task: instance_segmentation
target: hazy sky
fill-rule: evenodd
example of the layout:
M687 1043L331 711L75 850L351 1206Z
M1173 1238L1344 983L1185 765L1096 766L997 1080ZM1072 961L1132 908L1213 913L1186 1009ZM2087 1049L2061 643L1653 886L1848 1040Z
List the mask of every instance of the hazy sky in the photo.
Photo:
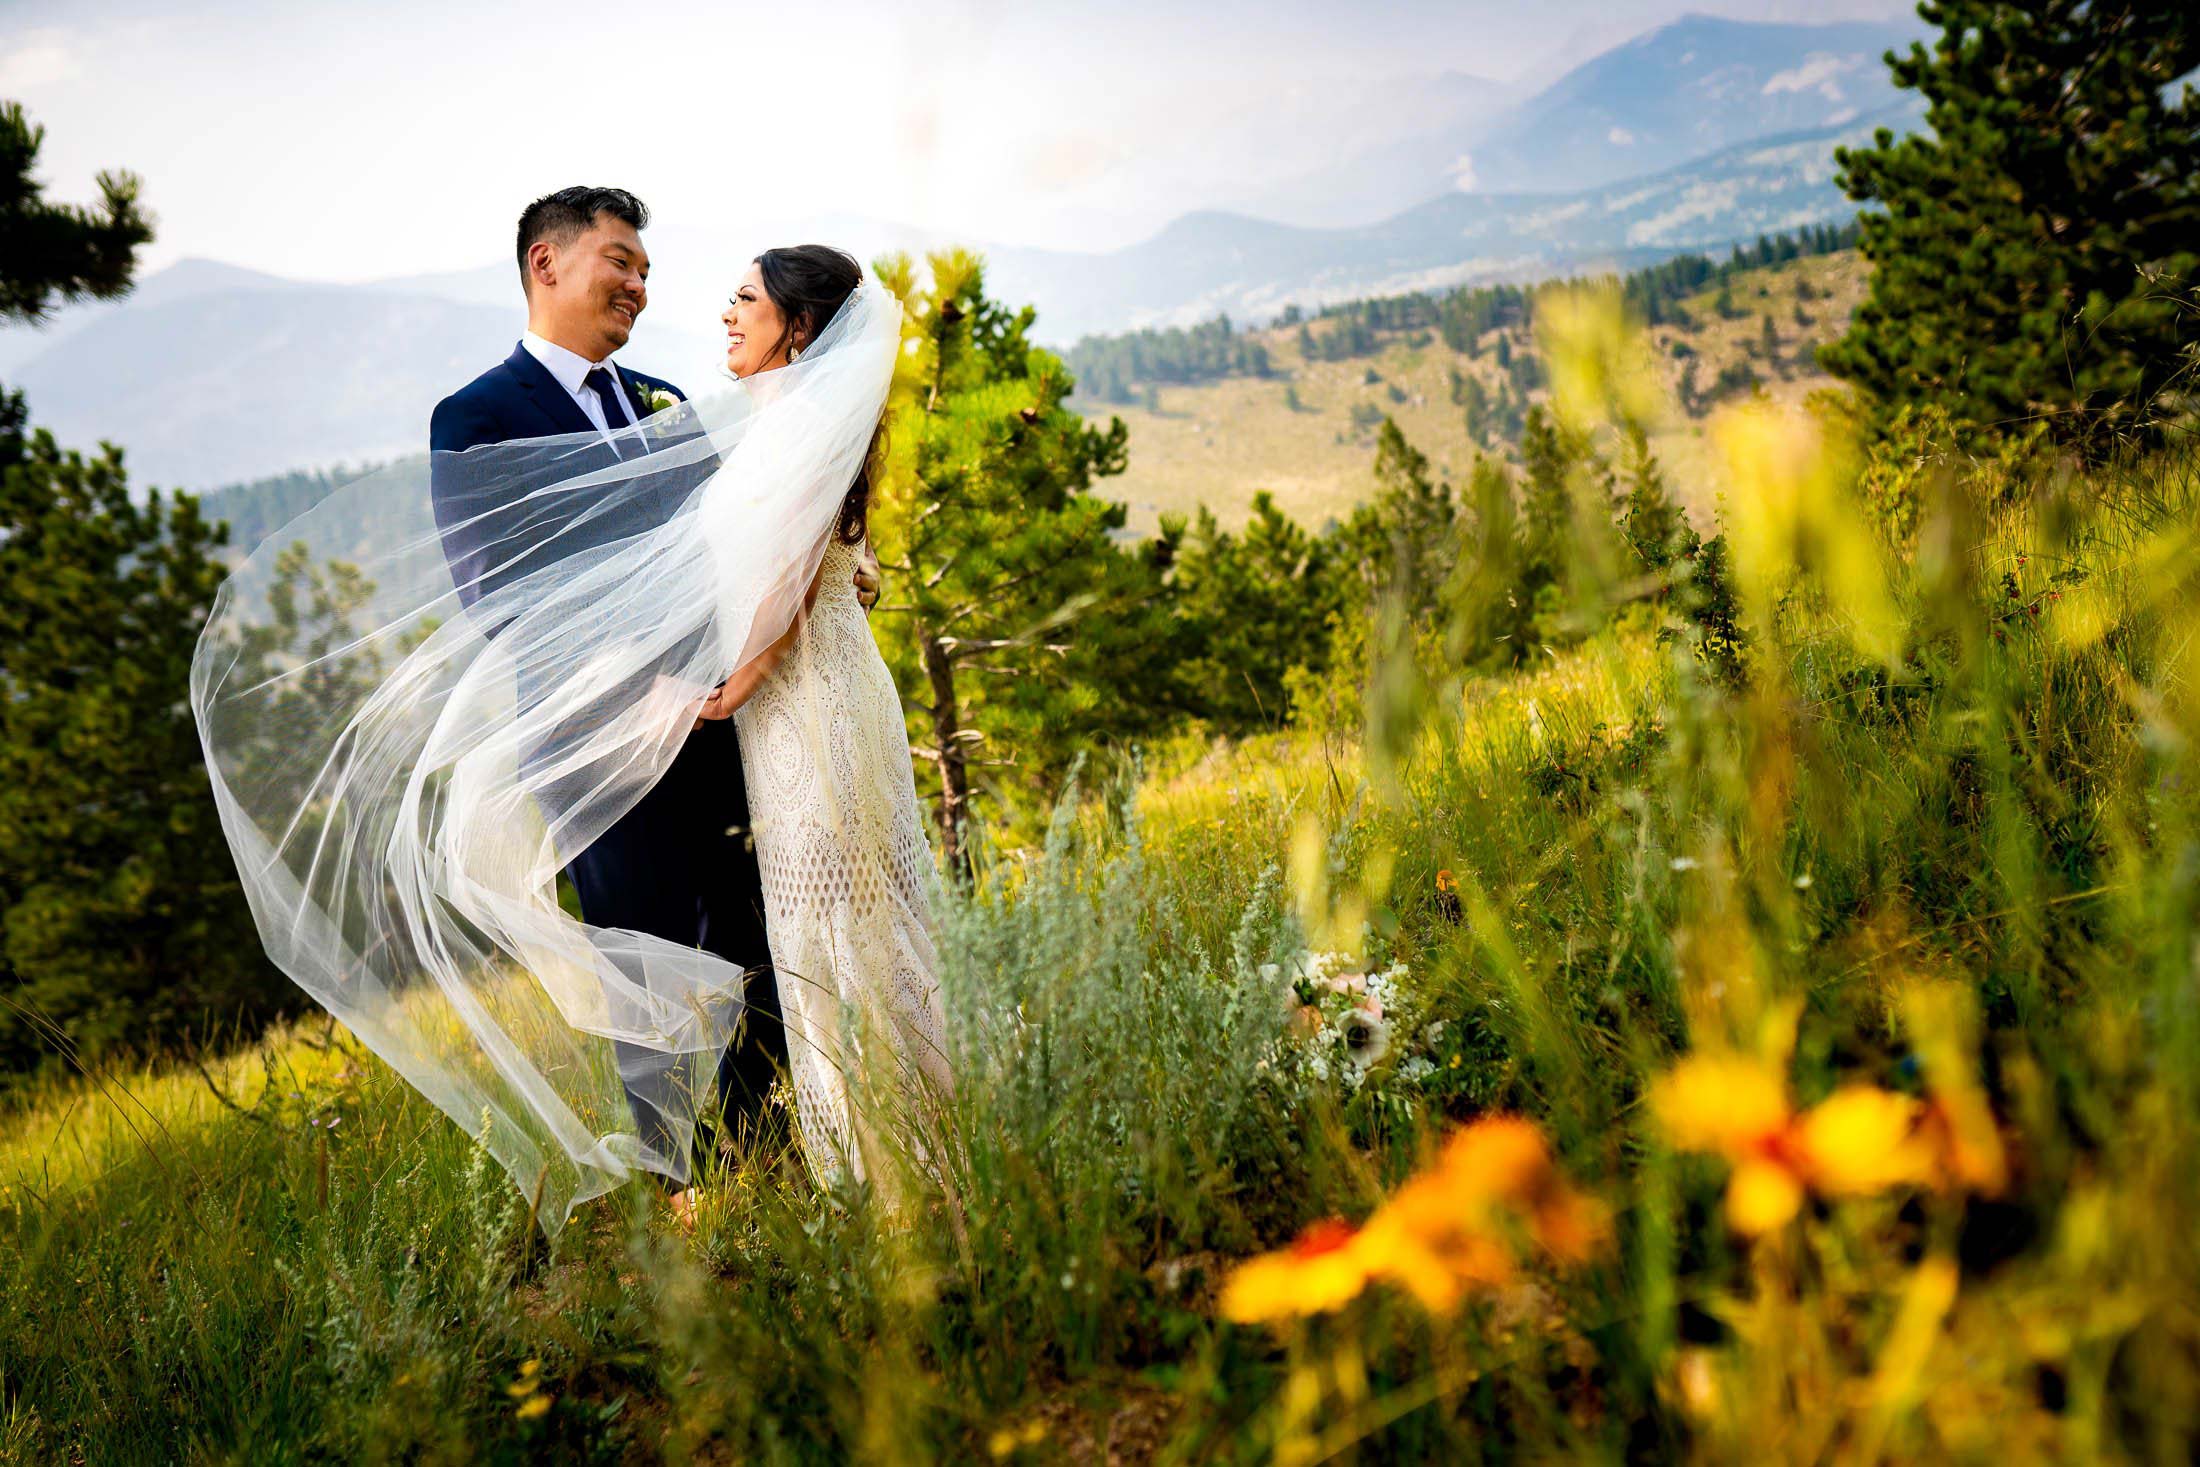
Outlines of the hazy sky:
M1904 0L1216 0L1120 0L1107 4L813 0L784 5L672 0L485 5L456 0L205 0L189 8L130 0L0 0L0 96L22 101L49 131L41 168L55 198L88 199L96 169L125 166L143 174L160 229L150 266L192 254L302 277L346 280L477 266L501 259L520 204L571 181L619 183L648 198L661 224L752 239L778 222L850 214L957 231L976 239L1070 248L1109 248L1146 237L1179 212L1216 203L1250 176L1294 177L1301 153L1361 121L1395 83L1449 70L1530 83L1687 10L1763 19L1888 18L1909 11Z

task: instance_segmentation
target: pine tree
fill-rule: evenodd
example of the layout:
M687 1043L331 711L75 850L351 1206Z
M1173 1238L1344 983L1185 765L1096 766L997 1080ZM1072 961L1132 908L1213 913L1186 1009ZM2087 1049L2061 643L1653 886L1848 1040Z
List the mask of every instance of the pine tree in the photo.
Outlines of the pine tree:
M137 249L151 239L150 219L138 208L140 181L131 173L108 171L96 176L103 200L97 209L47 203L34 171L45 130L31 123L19 103L0 103L0 321L41 322L57 300L110 299L125 293L132 285ZM26 409L20 394L0 389L0 468L21 460L25 447Z
M981 262L966 251L933 253L923 285L906 256L879 261L878 276L904 300L915 350L905 356L888 423L891 452L872 518L887 589L874 614L912 721L912 744L931 769L938 824L949 865L967 870L966 830L980 792L1042 804L1052 798L1077 751L1101 739L1139 736L1173 712L1166 699L1149 694L1169 641L1159 558L1119 547L1125 507L1087 492L1095 479L1123 471L1128 433L1119 419L1100 431L1063 405L1072 382L1058 357L1028 341L1034 310L1012 311L985 296Z
M1627 486L1621 512L1622 533L1645 571L1662 572L1689 549L1686 522L1667 489L1661 469L1651 451L1646 434L1640 425L1630 421L1624 425L1625 444L1624 479Z
M0 392L0 650L0 964L10 1000L0 1012L0 1070L23 1070L62 1042L90 1052L110 1043L158 1041L207 1018L263 1015L296 992L265 964L220 834L185 693L191 652L223 571L216 554L224 538L187 496L132 498L118 449L89 458L59 448L49 433L30 430L21 394ZM38 321L56 301L116 297L131 285L138 247L151 238L132 175L102 173L97 209L47 204L32 171L44 136L15 104L0 105L0 320Z
M1278 508L1268 490L1255 493L1251 520L1239 536L1226 533L1203 505L1172 559L1170 600L1178 652L1171 674L1180 706L1226 732L1244 733L1275 725L1287 708L1286 680L1295 667L1319 673L1329 661L1329 615L1340 608L1333 542L1313 537Z
M1490 411L1489 394L1477 377L1469 376L1464 379L1459 398L1462 404L1465 429L1471 442L1484 443Z
M139 208L140 181L131 173L107 171L96 176L103 200L96 209L48 203L33 172L45 129L30 123L20 103L0 103L0 317L23 321L41 321L56 300L110 299L129 290L139 248L151 239L151 221Z
M155 1042L212 1016L260 1018L296 992L265 964L220 833L186 696L190 656L224 570L215 555L224 538L188 496L132 498L117 449L90 459L58 449L49 433L33 432L20 460L0 476L0 681L0 960L14 993L0 1018L0 1070L28 1068L57 1028L87 1052L115 1042Z
M2200 258L2200 92L2176 82L2200 64L2200 12L2183 0L1926 0L1919 13L1941 32L1932 44L1887 57L1897 84L1924 94L1930 132L1899 139L1883 128L1869 147L1837 151L1840 179L1852 198L1882 206L1862 215L1860 249L1874 266L1870 290L1846 336L1820 353L1823 364L1861 391L1877 424L1907 403L1941 406L1974 438L2035 419L2063 440L2092 439L2103 426L2133 426L2175 369L2188 332L2158 279L2194 277Z

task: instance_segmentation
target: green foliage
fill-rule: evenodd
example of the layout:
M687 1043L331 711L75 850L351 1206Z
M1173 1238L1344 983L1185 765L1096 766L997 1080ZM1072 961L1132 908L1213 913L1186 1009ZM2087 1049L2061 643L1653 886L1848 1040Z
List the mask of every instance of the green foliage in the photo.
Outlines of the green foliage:
M278 1031L259 1055L54 1082L0 1129L0 1450L27 1461L322 1460L1072 1461L1133 1440L1155 1460L1619 1460L1634 1456L1756 1461L1783 1431L1880 1442L1879 1460L1950 1460L1968 1443L2099 1446L2075 1456L2179 1458L2200 1402L2200 1259L2183 1224L2200 1200L2200 1030L2187 1003L2200 866L2199 703L2186 676L2200 596L2190 551L2200 475L2189 452L2069 481L2034 464L1952 468L1921 482L1914 550L1890 552L1904 651L1889 665L1802 584L1756 626L1751 684L1725 688L1629 621L1437 703L1399 765L1397 799L1374 797L1361 758L1311 729L1260 735L1092 803L1070 796L1030 859L979 843L975 881L939 906L959 1092L917 1124L927 1154L954 1157L943 1186L900 1212L865 1190L828 1192L753 1152L709 1196L692 1241L653 1221L646 1187L594 1203L546 1257L484 1153L384 1066L318 1034ZM1916 985L1966 994L1980 1025L1952 1047L2019 1163L2004 1190L1819 1198L1782 1232L1746 1244L1723 1219L1724 1169L1669 1155L1643 1096L1677 1051L1753 1044L1771 1014L1797 1015L1797 1044L1780 1060L1803 1104L1855 1083L1936 1095L1945 1058L1902 1015ZM1235 1260L1325 1217L1364 1218L1451 1123L1498 1109L1529 1115L1612 1218L1613 1247L1576 1275L1531 1271L1442 1317L1385 1287L1280 1337L1220 1320L1214 1291ZM1434 1030L1429 1062L1357 1090L1306 1065L1281 969L1347 893L1368 970L1401 963ZM1624 579L1680 570L1662 478L1627 438L1612 476ZM1457 514L1464 548L1436 612L1527 523L1503 467L1485 462ZM1434 515L1439 486L1399 439L1383 463L1392 516ZM1567 459L1579 442L1539 422L1537 456L1568 476L1572 527L1606 472ZM1918 1307L1925 1264L1946 1268L1953 1297ZM1293 831L1316 822L1303 880Z
M1135 386L1157 383L1183 385L1243 376L1266 378L1274 372L1266 344L1236 330L1225 315L1191 328L1146 329L1117 335L1084 337L1062 355L1064 363L1076 381L1078 395L1125 406L1138 400L1132 390Z
M95 177L102 199L97 209L48 203L34 172L45 130L29 121L20 103L0 103L0 319L43 321L53 302L113 298L129 290L136 262L136 251L153 237L149 218L139 207L140 180L128 172L104 171Z
M10 991L0 1022L0 1070L25 1070L49 1047L87 1051L181 1035L212 1021L264 1017L296 994L264 962L223 843L186 699L190 655L223 571L215 556L224 539L189 497L132 499L117 450L86 460L38 432L22 460L0 475L0 629L0 952Z
M1231 534L1204 507L1176 549L1170 574L1170 604L1175 620L1174 703L1210 721L1220 731L1239 734L1280 725L1287 711L1287 681L1295 670L1318 675L1329 661L1329 618L1340 609L1339 540L1311 535L1277 508L1271 495L1263 490L1255 495L1251 520L1241 533Z
M230 543L242 552L257 546L275 531L325 500L335 489L388 467L383 464L363 463L356 467L296 471L209 490L199 496L202 515L228 526ZM357 522L338 525L325 516L317 529L317 538L329 545L349 544L354 552L363 554L378 545L378 537L386 538L386 527L365 519L363 510Z
M114 298L131 288L138 249L152 238L150 219L138 206L139 180L127 172L104 171L96 176L103 200L97 209L49 203L34 172L45 129L31 123L19 103L0 102L0 321L43 322L54 302ZM0 388L0 471L22 460L27 443L27 412L21 393Z
M2164 0L2111 4L1928 0L1919 11L1941 34L1890 62L1897 83L1926 97L1931 131L1898 139L1882 128L1873 146L1836 153L1850 196L1883 206L1865 214L1859 247L1874 266L1870 291L1844 338L1821 351L1823 365L1858 388L1880 427L1904 404L1938 406L1972 443L2037 419L2062 441L2104 444L2108 435L2158 431L2160 395L2180 367L2189 336L2173 295L2200 270L2194 220L2200 216L2200 96L2184 78L2200 63L2200 26L2190 5Z
M1063 404L1073 385L1059 358L1028 341L1034 310L1013 311L984 295L981 263L966 252L933 254L922 285L905 256L882 261L879 274L905 300L912 341L888 416L889 458L873 518L890 594L874 613L891 630L884 643L911 718L912 742L928 767L943 841L952 863L960 859L965 824L980 816L973 795L993 794L996 814L1051 801L1077 752L1098 741L1133 737L1160 724L1170 711L1150 697L1123 697L1124 690L1150 686L1148 668L1167 640L1156 561L1117 544L1126 509L1088 491L1096 478L1122 471L1128 434L1120 420L1096 430Z

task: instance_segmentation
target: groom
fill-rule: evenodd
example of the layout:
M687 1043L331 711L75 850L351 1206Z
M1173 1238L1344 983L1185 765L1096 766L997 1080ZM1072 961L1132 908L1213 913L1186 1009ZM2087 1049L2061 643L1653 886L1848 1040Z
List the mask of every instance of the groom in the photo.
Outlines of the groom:
M453 575L468 606L498 578L483 578L490 549L470 542L467 527L484 523L478 504L463 507L462 461L444 455L512 439L594 434L601 442L559 459L556 476L564 480L649 450L639 433L621 433L652 413L637 387L685 397L671 384L613 362L646 304L649 258L639 235L649 216L641 201L622 189L571 187L537 199L519 217L517 257L528 308L528 330L509 357L439 403L431 416L432 492ZM658 784L566 867L589 925L628 929L704 949L749 971L744 1021L718 1063L716 1127L707 1110L697 1118L696 1160L708 1154L710 1130L752 1128L762 1121L765 1093L787 1061L782 1012L765 933L762 896L735 729L712 700ZM629 1085L629 1099L641 1139L669 1158L674 1148L656 1104ZM877 598L876 574L867 566L855 576L865 606ZM646 1060L649 1053L619 1042L621 1062Z

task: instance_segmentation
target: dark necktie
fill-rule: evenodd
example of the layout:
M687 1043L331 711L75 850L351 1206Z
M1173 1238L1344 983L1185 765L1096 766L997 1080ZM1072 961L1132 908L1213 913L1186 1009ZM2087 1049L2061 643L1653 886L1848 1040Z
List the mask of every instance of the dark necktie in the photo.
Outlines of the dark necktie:
M597 396L607 428L613 436L612 445L615 453L623 460L629 455L620 445L618 438L620 431L628 425L627 415L619 404L620 393L617 382L607 368L599 366L592 369L584 380L584 385Z

